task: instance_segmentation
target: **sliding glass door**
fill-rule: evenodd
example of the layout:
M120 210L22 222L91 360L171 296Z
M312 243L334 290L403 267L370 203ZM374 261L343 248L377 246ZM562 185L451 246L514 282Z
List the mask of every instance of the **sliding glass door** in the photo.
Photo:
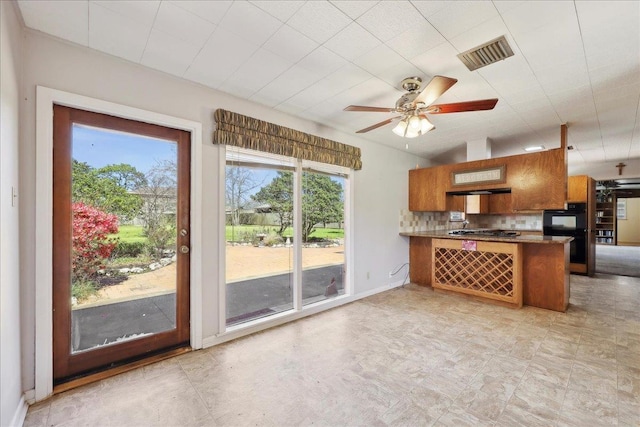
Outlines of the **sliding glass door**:
M293 282L294 254L292 242L293 218L293 187L295 172L294 165L291 161L229 151L227 157L225 184L226 296L226 325L231 326L293 309Z
M225 186L225 289L226 327L232 327L289 310L301 310L303 306L334 298L345 293L345 230L347 226L345 203L349 172L341 168L298 161L294 159L235 148L227 146Z
M344 200L345 188L345 176L316 169L309 167L303 169L301 192L302 210L301 232L302 236L302 292L303 304L306 305L344 294L345 252L344 216L345 208Z

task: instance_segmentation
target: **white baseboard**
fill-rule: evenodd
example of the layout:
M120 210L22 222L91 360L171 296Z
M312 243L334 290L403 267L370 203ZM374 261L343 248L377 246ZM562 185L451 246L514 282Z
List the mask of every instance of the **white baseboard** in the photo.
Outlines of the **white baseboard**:
M36 402L35 395L35 389L30 389L32 390L27 390L24 394L24 398L29 405L31 405L35 403Z
M257 332L328 310L334 308L383 292L396 288L408 283L401 280L387 285L383 285L368 291L354 295L338 297L331 301L323 301L322 303L311 305L298 312L288 312L280 314L276 314L268 318L257 320L253 322L249 322L238 329L227 331L224 333L213 336L207 337L203 339L203 348L210 347Z
M8 427L22 427L27 414L28 408L29 406L26 400L24 394L20 400L15 410L14 414L10 423Z

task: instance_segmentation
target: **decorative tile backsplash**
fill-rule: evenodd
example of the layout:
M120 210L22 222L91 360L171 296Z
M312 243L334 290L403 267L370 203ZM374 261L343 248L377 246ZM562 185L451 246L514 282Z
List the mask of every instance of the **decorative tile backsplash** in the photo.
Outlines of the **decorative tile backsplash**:
M466 219L470 222L467 228L486 228L506 230L542 230L542 214L519 214L503 215L466 215ZM400 232L410 233L431 230L445 230L462 228L462 223L459 221L449 222L449 212L414 212L407 210L400 210Z

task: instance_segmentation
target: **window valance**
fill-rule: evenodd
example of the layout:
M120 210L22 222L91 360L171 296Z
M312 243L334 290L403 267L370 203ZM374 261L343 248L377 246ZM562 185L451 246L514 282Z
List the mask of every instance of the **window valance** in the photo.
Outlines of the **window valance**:
M235 146L300 159L326 163L360 170L362 166L360 148L344 144L264 121L221 109L214 111L218 129L214 130L213 143Z

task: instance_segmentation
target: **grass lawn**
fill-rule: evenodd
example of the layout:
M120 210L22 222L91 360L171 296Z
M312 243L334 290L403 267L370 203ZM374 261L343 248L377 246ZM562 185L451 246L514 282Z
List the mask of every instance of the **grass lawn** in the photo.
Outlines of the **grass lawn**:
M241 225L237 226L232 226L226 225L226 241L239 241L245 236L252 236L256 233L267 233L270 231L276 232L279 227L269 226ZM344 229L324 228L318 227L310 236L310 237L331 239L344 238ZM287 228L284 233L284 237L293 237L293 232L291 228Z
M269 231L276 232L278 228L271 226L242 225L238 226L226 226L226 241L236 241L240 240L245 236L252 236L256 233L269 233ZM129 225L120 225L118 234L108 236L111 237L116 237L125 242L146 242L147 240L143 233L143 226ZM326 228L319 227L312 233L310 237L331 239L344 238L344 229ZM284 232L284 237L292 237L293 233L291 227Z
M116 237L125 242L146 242L147 238L144 234L143 226L129 225L120 225L119 229L117 234L111 235L108 237Z

